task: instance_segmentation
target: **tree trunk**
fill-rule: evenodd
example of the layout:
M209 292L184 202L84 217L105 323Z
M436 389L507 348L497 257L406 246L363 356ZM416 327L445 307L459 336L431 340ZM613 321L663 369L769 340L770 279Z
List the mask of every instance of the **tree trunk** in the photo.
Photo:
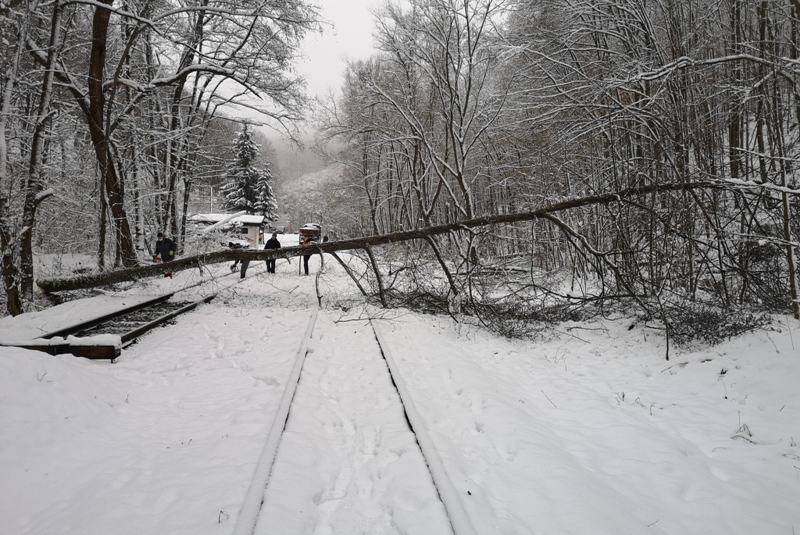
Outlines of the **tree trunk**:
M374 255L370 246L366 246L365 249L373 269L376 279L376 283L378 290L379 296L383 307L386 308L387 307L387 303L384 290L382 277L380 271L379 267Z
M20 238L20 264L21 278L20 293L24 301L32 302L34 286L33 236L37 209L43 199L41 195L45 185L42 168L47 126L52 115L51 104L55 66L60 50L61 23L63 7L60 0L54 3L47 60L40 98L31 145L28 174L26 185L25 200Z
M8 227L8 223L3 217L0 221L0 245L2 252L2 258L0 261L0 269L2 269L3 283L6 294L6 309L10 315L15 316L24 312L19 294L18 279L18 269L14 261L14 257L13 252L14 248L13 239L10 235L10 230ZM7 214L7 204L4 196L0 193L0 214Z
M106 103L103 84L106 59L106 48L111 11L102 7L95 7L92 30L92 46L90 60L88 81L89 107L88 125L96 158L108 198L108 202L112 217L112 224L119 236L117 245L122 264L126 267L135 266L138 262L124 202L124 187L118 176L110 148L110 135L105 126ZM114 0L98 0L110 8Z
M0 263L0 269L2 269L3 283L6 295L6 310L13 316L21 314L23 309L19 293L19 270L15 260L15 252L17 248L15 226L10 217L8 198L6 190L3 186L0 190L0 252L2 256ZM27 24L22 24L18 30L14 51L9 67L6 73L6 81L0 103L0 184L7 184L8 156L6 133L8 118L12 103L12 96L20 65L20 61L27 32Z
M321 254L347 250L364 249L370 246L384 245L412 240L429 240L434 236L447 234L484 226L542 219L550 214L591 205L624 202L628 198L659 192L678 191L690 189L722 187L719 182L697 182L693 183L652 185L639 188L631 188L618 192L567 200L530 212L482 217L443 225L382 235L377 235L353 239L313 244L310 248ZM235 260L264 261L268 259L298 256L309 254L309 246L297 246L271 250L247 251L223 251L177 259L168 264L169 268L163 265L152 265L72 278L54 278L37 280L40 287L45 293L82 289L135 280L164 273L165 271L176 272L204 265Z

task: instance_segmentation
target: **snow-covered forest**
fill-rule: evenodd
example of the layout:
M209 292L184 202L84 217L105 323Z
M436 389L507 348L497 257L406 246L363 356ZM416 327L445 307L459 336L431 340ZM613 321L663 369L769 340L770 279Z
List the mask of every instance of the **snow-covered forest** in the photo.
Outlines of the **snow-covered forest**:
M723 327L718 311L751 308L797 311L796 265L792 249L798 245L798 194L795 176L798 134L797 43L798 4L767 2L598 1L586 2L432 2L412 1L408 9L388 7L379 14L378 33L381 53L349 68L341 102L328 106L324 134L346 147L335 156L346 166L341 182L351 187L331 192L334 212L346 233L381 233L499 214L534 211L566 200L619 191L620 199L548 213L531 221L454 234L426 244L451 283L446 297L458 296L488 322L502 321L504 333L521 329L518 321L544 314L565 317L603 301L625 301L648 316L659 316L675 337L703 335L691 330L703 324L713 330ZM621 195L637 188L651 188L647 195ZM531 292L543 298L539 307L530 303ZM671 191L657 191L661 186L679 186Z
M106 0L91 2L2 1L2 107L0 115L0 231L6 311L12 315L36 308L35 253L93 253L99 270L135 266L149 257L156 230L173 235L182 254L192 254L185 220L201 199L220 194L236 158L235 140L243 128L232 109L252 109L291 137L303 127L317 131L317 147L331 162L324 181L293 178L292 193L282 194L278 165L266 157L261 164L276 181L277 211L312 213L335 241L484 219L489 223L360 252L375 268L365 274L363 294L377 302L468 315L504 335L527 335L533 323L578 319L618 306L640 317L658 322L675 342L698 338L712 340L763 324L765 311L799 315L795 249L800 241L800 201L796 176L800 119L798 2L594 0L590 2L552 2L548 0L412 0L398 5L388 2L375 13L376 52L368 60L351 62L337 95L311 104L291 68L305 34L323 30L316 7L307 2ZM520 213L532 215L509 224L489 218Z
M800 232L800 0L374 0L374 52L349 62L336 89L324 97L309 97L298 67L306 38L332 29L320 6L335 0L0 0L0 535L37 534L534 534L583 535L720 533L793 535L800 527L800 446L798 249ZM171 323L130 339L110 332L59 336L76 323L159 299L184 310L159 317ZM114 348L116 357L81 358L75 347ZM274 230L280 248L263 247Z
M150 257L156 231L164 231L182 245L186 240L186 219L196 200L217 196L235 160L235 141L242 128L242 110L257 110L259 119L292 135L308 107L301 80L290 69L304 34L318 30L317 9L304 1L294 0L277 3L245 0L237 2L151 1L50 2L13 0L0 3L2 105L0 109L0 230L6 310L13 315L33 307L34 289L33 255L37 253L94 253L99 270L133 266Z

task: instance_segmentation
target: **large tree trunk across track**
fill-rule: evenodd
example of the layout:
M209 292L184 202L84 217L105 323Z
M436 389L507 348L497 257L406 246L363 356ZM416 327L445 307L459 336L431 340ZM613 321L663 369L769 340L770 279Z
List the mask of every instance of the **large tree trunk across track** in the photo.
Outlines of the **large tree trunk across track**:
M731 188L732 184L721 181L704 181L681 184L666 184L627 189L617 192L566 200L529 212L481 217L449 224L381 235L375 235L354 239L314 244L310 247L294 246L276 250L236 251L227 250L177 259L167 264L158 264L112 271L75 277L38 279L37 283L44 293L49 293L90 288L155 276L168 271L173 272L237 259L254 261L305 255L312 251L316 253L331 253L340 251L364 249L369 246L390 244L486 226L536 220L554 213L590 205L623 202L628 198L649 194L703 188Z

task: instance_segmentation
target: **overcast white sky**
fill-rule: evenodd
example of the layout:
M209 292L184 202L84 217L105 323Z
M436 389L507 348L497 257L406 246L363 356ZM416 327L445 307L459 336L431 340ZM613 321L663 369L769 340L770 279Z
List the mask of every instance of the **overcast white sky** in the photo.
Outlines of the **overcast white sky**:
M307 77L309 94L313 96L327 93L329 88L338 91L347 59L362 59L371 55L373 40L373 23L371 10L381 5L384 0L317 0L317 4L321 6L322 17L333 25L332 29L327 26L323 36L315 35L306 38L305 49L306 61L298 65L298 69Z
M323 35L315 34L307 36L303 45L303 57L298 59L295 65L300 75L306 76L308 93L311 98L327 95L330 89L339 94L341 88L342 76L348 59L366 59L372 54L374 25L372 11L383 5L387 0L310 0L321 7L321 18L326 22ZM256 101L253 108L238 108L231 106L228 110L229 114L249 121L270 123L269 117L255 110L268 105L267 101ZM283 144L279 133L282 129L262 128L262 132L277 148ZM285 155L280 150L278 159L281 166L288 167L287 161L282 161ZM293 151L289 157L296 157Z

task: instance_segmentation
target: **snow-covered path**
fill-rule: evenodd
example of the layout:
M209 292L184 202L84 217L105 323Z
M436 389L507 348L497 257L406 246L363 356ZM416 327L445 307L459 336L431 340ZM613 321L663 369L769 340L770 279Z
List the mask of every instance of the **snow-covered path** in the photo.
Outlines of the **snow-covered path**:
M422 420L470 525L480 534L669 534L704 533L788 535L800 532L800 415L798 323L778 317L772 331L746 335L712 348L700 346L674 353L670 363L663 360L663 339L623 319L561 326L548 339L528 342L506 340L444 318L384 310L378 322L414 407ZM317 302L313 277L297 276L296 265L279 262L277 275L268 276L261 265L251 266L247 279L224 290L218 299L179 319L173 327L155 330L126 350L116 364L0 347L0 535L119 534L232 534L294 363L296 350ZM333 297L349 298L346 314L331 305L321 310L261 512L257 534L453 534L365 318L373 312L353 309L352 286L335 264L329 263L320 290L326 303ZM194 272L129 288L126 299L187 285ZM19 323L2 318L0 335L18 332ZM77 314L78 303L65 307L65 321ZM59 315L49 310L48 325Z
M451 534L448 520L414 436L407 425L400 400L394 388L369 323L362 321L334 323L332 314L323 313L318 318L312 353L307 357L286 430L283 436L255 534L285 533L310 534L362 533L376 535L401 534Z
M23 397L39 405L25 407L36 417L20 424L28 440L17 441L4 434L0 463L16 466L4 483L16 490L3 505L28 514L7 517L18 524L10 533L206 533L219 517L236 516L293 362L291 344L303 334L302 321L308 313L281 313L276 319L267 311L246 311L212 305L200 309L169 329L161 329L130 348L117 363L87 362L76 370L73 357L45 357L20 354L20 374L43 376ZM243 337L241 329L227 329L232 323L248 328L255 336ZM278 328L283 336L270 338L265 331ZM68 387L78 381L80 391ZM40 451L32 453L29 440Z

